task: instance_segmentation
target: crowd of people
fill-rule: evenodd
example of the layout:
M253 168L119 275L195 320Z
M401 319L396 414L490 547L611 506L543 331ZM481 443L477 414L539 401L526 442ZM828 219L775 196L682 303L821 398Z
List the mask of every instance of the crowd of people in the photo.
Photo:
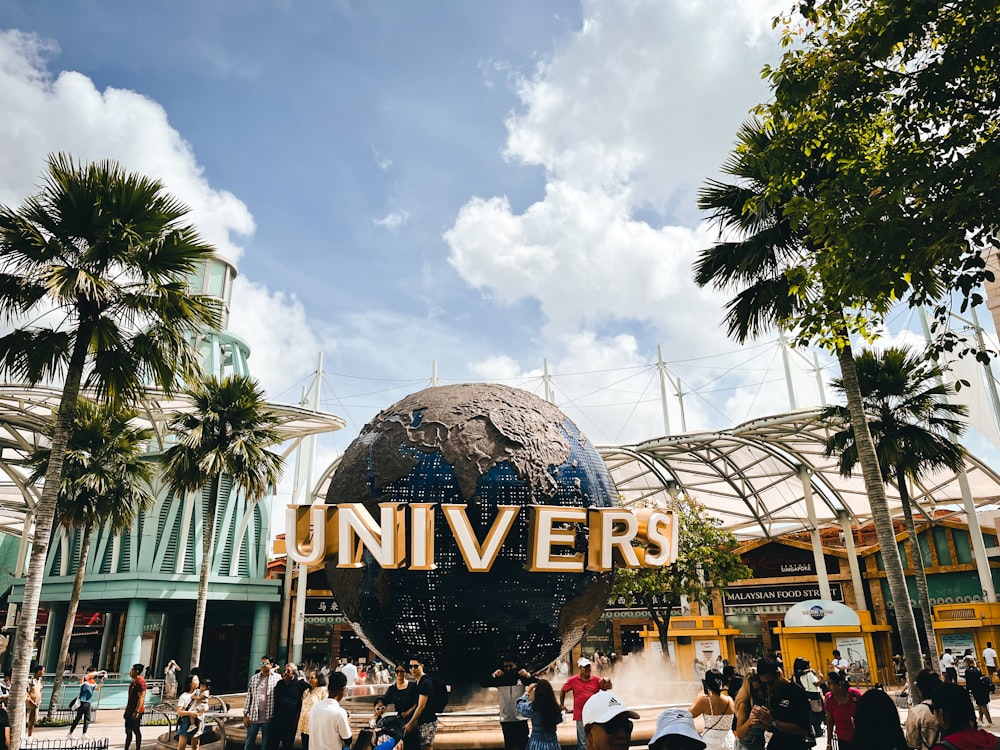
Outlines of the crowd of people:
M836 650L823 675L799 657L788 674L777 658L762 658L742 676L734 666L706 669L700 690L687 709L671 708L660 713L649 750L809 750L824 733L828 748L839 750L996 750L1000 742L979 724L993 725L988 702L997 668L996 652L989 643L983 654L985 673L970 650L957 659L947 648L941 662L942 676L925 668L915 679L916 695L903 726L895 700L878 686L863 692L850 684L847 661ZM335 670L312 664L305 670L264 657L248 685L244 706L245 750L255 750L259 736L263 750L292 750L298 736L303 750L433 750L439 715L447 701L447 686L424 672L423 660L413 657L394 667L360 669L348 658ZM560 750L557 728L571 716L576 728L577 750L626 750L631 744L633 721L639 717L614 690L610 678L598 676L591 658L577 660L578 673L565 678L562 664L534 675L510 657L481 681L482 687L495 689L505 750ZM171 660L164 670L164 697L176 696L178 750L198 750L209 705L210 684L195 670L179 683L177 663ZM125 750L140 750L146 690L143 664L132 666L125 713ZM72 738L80 724L87 735L95 694L108 674L102 670L85 671L71 706L76 712L67 736ZM342 701L349 690L379 685L370 724L354 738ZM27 733L31 737L39 711L44 668L36 668L25 696ZM0 680L0 727L10 697ZM5 733L0 735L0 750L6 750ZM965 684L958 685L958 666Z

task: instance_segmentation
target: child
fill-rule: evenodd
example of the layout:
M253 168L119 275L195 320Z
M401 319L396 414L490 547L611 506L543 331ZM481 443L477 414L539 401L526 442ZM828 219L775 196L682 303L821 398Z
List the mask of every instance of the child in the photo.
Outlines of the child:
M209 686L205 685L194 695L190 709L195 714L192 717L192 728L194 737L200 737L204 734L205 726L205 715L209 708L208 701L210 694Z
M389 736L377 746L373 746L372 742L376 731L372 729L364 729L359 732L358 737L351 750L403 750L403 742L393 737Z

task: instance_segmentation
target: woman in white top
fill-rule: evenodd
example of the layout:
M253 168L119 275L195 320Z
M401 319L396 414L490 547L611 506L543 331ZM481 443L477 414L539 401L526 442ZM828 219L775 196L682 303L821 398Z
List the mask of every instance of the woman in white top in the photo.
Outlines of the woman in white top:
M176 706L178 718L178 741L177 750L185 750L190 739L192 750L197 750L200 743L200 737L191 737L191 730L193 718L197 714L191 710L195 695L200 690L200 681L198 675L189 675L186 683L185 692L178 697Z
M732 750L735 745L735 736L732 730L735 707L732 697L721 695L723 684L723 675L715 669L707 672L703 682L704 692L693 703L689 709L693 717L703 716L704 730L701 736L706 745L706 750Z
M312 708L317 702L326 699L328 695L327 681L325 676L319 671L314 670L309 672L308 679L309 688L303 695L297 730L301 733L302 750L309 750L309 715Z

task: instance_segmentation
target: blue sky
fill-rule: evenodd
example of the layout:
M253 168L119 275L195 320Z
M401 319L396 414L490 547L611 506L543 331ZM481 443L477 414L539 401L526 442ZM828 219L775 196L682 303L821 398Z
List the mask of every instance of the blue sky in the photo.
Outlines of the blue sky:
M683 388L688 429L721 428L789 407L779 349L772 338L741 349L719 330L723 298L690 282L693 255L713 239L694 207L695 190L723 162L750 107L768 96L758 71L780 54L770 20L788 4L779 0L628 0L464 2L188 1L169 2L7 0L0 10L0 203L16 204L37 186L46 153L63 150L85 159L111 158L158 178L191 206L197 226L240 268L231 328L252 346L251 366L275 400L294 403L323 351L325 373L323 407L349 419L348 430L324 442L319 464L341 450L375 412L427 384L435 361L442 381L499 380L540 393L543 361L548 360L558 403L595 442L632 442L664 432L655 368L657 344ZM791 357L799 407L819 403L809 352ZM670 397L672 429L680 430L679 401Z

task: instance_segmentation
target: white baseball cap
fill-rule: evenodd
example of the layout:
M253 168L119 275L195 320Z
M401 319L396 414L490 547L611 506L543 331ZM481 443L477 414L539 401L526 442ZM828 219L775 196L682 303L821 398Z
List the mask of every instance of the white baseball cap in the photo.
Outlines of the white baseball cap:
M590 666L591 665L591 661L589 659L585 658L580 658L576 664L580 667Z
M629 709L624 700L612 691L600 691L588 699L582 708L582 721L585 726L595 723L601 724L609 721L622 714L626 714L629 718L638 719L639 714Z

